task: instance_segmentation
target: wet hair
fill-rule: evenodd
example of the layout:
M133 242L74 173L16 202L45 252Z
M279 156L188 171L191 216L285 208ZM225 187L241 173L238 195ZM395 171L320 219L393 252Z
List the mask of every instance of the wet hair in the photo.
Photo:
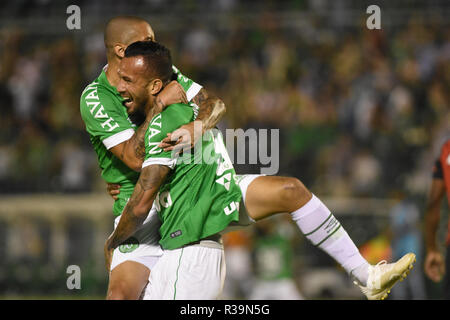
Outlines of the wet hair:
M161 44L153 41L138 41L131 44L126 48L125 53L125 57L131 57L142 56L145 62L148 76L152 78L159 78L165 85L172 80L173 73L171 55L169 50Z

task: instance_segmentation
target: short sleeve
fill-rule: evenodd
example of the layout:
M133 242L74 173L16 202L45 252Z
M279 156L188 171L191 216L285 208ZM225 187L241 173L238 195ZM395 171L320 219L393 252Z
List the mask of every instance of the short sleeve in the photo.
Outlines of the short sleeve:
M185 90L186 94L187 100L190 101L195 97L202 88L202 86L185 76L174 66L172 66L173 71L177 76L177 80L183 88Z
M128 118L126 111L120 100L107 90L101 87L95 86L88 86L83 93L80 100L80 111L88 133L92 136L98 137L103 143L107 149L109 149L131 138L135 132L135 127Z
M169 121L169 114L165 111L158 114L154 117L150 123L146 133L145 142L145 151L146 153L142 168L146 167L146 166L158 164L167 166L172 169L176 166L176 158L172 158L172 152L166 152L161 148L158 147L159 143L171 132L170 128L171 128Z
M192 120L193 114L193 109L187 105L176 104L168 106L163 112L156 115L151 121L145 135L145 150L146 154L142 168L154 164L165 165L172 169L174 169L177 163L178 157L173 151L165 151L158 146L163 139L167 137L167 134L172 132L176 129Z

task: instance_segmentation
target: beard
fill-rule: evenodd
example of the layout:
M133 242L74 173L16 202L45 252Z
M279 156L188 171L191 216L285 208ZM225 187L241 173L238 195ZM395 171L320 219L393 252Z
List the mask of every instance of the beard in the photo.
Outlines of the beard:
M129 114L129 118L134 125L139 126L145 121L146 117L145 113L141 110L138 110L131 114Z

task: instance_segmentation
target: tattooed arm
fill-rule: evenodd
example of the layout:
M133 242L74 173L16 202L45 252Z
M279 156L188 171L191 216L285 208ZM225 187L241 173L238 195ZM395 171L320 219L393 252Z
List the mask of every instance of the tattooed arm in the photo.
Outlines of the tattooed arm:
M226 111L226 107L222 100L202 88L196 96L191 101L199 106L199 112L196 120L180 127L180 128L176 130L163 139L159 147L164 149L164 151L171 151L175 149L184 149L185 147L192 148L197 141L206 131L215 127Z
M226 109L225 105L221 99L212 94L207 92L203 87L196 96L191 101L199 106L199 112L196 121L202 121L202 132L203 134L206 130L214 128L225 113Z
M170 171L169 167L162 165L150 165L143 168L132 195L123 212L117 227L106 242L104 250L107 269L109 271L110 264L113 250L127 239L140 227L147 217L157 193L164 180Z

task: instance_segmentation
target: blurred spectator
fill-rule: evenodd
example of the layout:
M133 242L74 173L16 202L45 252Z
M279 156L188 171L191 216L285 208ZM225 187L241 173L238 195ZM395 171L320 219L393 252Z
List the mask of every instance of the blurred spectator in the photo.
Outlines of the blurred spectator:
M278 18L287 12L298 10L299 4L249 3L226 0L213 5L206 2L188 7L181 3L173 9L202 15L203 10L214 8L214 18L191 23L191 18L167 26L151 19L153 25L161 34L159 41L170 43L176 64L185 74L213 91L224 100L228 108L224 121L230 128L280 128L282 161L280 173L299 176L307 185L321 187L331 196L341 194L366 196L370 194L385 197L415 170L424 170L422 159L439 128L445 125L449 113L450 59L450 32L440 24L442 20L428 21L413 9L403 15L403 22L378 30L359 29L358 23L346 24L347 8L352 8L351 0L335 3L336 18L326 23L319 19L325 13L324 4L304 3L306 15L299 25ZM1 51L0 92L5 118L1 120L2 150L20 148L14 141L28 121L34 122L43 138L49 141L75 134L80 137L77 143L81 149L87 143L79 116L78 103L80 92L98 73L105 63L101 27L98 3L86 3L84 12L97 23L85 27L80 34L63 32L60 36L49 36L35 31L32 36L26 29L6 28L0 40ZM147 1L142 6L163 13L167 5L160 1ZM33 3L27 12L48 10L48 5ZM118 4L108 7L109 12L122 11L132 7L131 3L127 6ZM13 164L2 152L0 163L5 168ZM21 6L7 5L9 11L19 13ZM62 172L48 172L51 181ZM332 146L342 143L346 138L348 146L341 148ZM42 191L35 182L29 191ZM60 153L54 149L61 144L51 144L52 153ZM337 187L323 186L326 180ZM241 18L251 12L247 22ZM86 192L91 184L83 183ZM423 181L417 188L426 188Z
M255 283L250 294L249 299L256 300L303 300L304 298L299 289L295 276L296 272L294 263L295 241L298 237L295 228L291 225L291 221L287 220L282 217L276 217L264 221L260 221L254 226L256 230L255 238L253 242L252 253L254 257Z
M223 237L225 252L225 257L227 274L225 279L224 288L222 296L223 299L248 299L251 289L254 284L254 276L252 268L251 252L252 232L252 228L247 228L244 230L240 230L227 233Z

